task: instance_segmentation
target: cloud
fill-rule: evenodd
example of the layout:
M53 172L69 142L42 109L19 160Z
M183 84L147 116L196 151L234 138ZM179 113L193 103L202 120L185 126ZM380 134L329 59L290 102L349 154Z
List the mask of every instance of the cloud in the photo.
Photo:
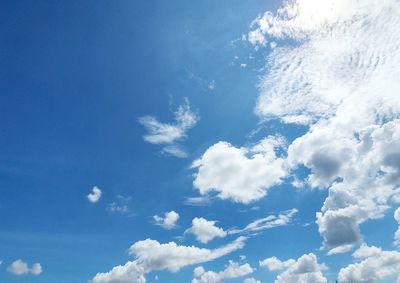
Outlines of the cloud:
M180 146L175 143L182 140L187 137L187 131L196 125L200 118L197 114L190 109L189 101L185 99L183 104L178 107L178 109L174 112L175 118L174 123L165 123L159 122L154 116L144 116L139 118L139 123L144 126L148 133L142 137L148 143L160 145L164 145L162 152L168 154L181 158L187 157L186 153Z
M389 200L398 198L400 181L400 102L398 95L400 88L400 55L397 51L400 47L400 38L396 36L400 27L398 3L394 0L376 1L372 0L358 1L336 0L295 0L285 2L276 13L268 12L254 20L252 33L263 37L252 42L259 46L276 39L280 44L268 55L267 66L268 72L262 80L255 112L263 119L279 118L283 123L305 124L309 130L288 146L287 163L289 169L293 170L302 165L311 170L306 180L311 188L329 189L329 194L317 216L319 231L324 240L323 245L333 253L349 251L352 246L363 241L359 225L369 220L383 217L389 207Z
M277 151L286 145L283 138L274 136L269 136L251 148L245 147L238 148L226 142L221 141L207 149L200 159L193 162L192 168L198 169L193 182L194 188L198 189L201 195L205 195L212 191L217 192L217 197L221 199L229 199L235 202L246 204L260 199L266 195L269 188L280 183L287 173L284 162L284 158L278 157Z
M233 261L229 261L229 263L225 270L219 272L209 271L206 272L202 266L198 267L194 270L194 278L191 283L217 283L227 279L232 279L242 277L247 275L253 272L254 270L248 263L241 265Z
M175 228L176 228L176 222L177 222L179 218L179 214L174 211L169 211L171 212L165 212L163 216L154 215L153 218L156 224L168 230Z
M346 267L341 269L339 273L339 283L370 283L381 282L388 277L397 275L398 276L397 280L400 280L399 272L400 268L400 253L396 251L383 251L379 248L374 246L370 247L366 245L362 245L357 251L353 253L353 258L360 260L359 262L351 264Z
M7 271L14 274L19 276L22 275L32 274L33 275L38 275L42 273L42 271L43 271L40 263L34 263L30 269L28 265L26 262L25 262L19 259L15 261L7 268Z
M110 212L117 213L125 214L129 212L130 211L129 206L130 200L131 202L132 197L130 196L117 195L116 200L108 204L106 210Z
M157 241L149 239L137 242L129 248L129 254L135 257L135 261L130 261L125 264L114 267L111 271L104 273L99 273L90 281L93 283L142 283L146 282L144 275L154 270L168 270L175 273L185 266L202 263L214 260L244 247L245 237L239 237L234 241L224 246L212 250L193 246L179 246L174 242L170 242L165 244L161 244Z
M257 280L254 278L247 278L242 282L245 283L261 283L261 281Z
M283 212L276 216L277 215L270 215L266 217L259 219L256 220L247 225L245 228L241 229L237 229L231 230L228 232L229 234L248 233L260 232L264 230L270 229L276 227L289 225L292 222L293 216L299 211L295 208L291 209Z
M283 270L276 278L275 283L291 283L295 282L310 283L327 283L327 280L321 272L327 268L324 264L318 264L316 256L312 253L308 254L303 254L300 258L296 260L292 259L285 261L281 261L275 257L270 258L260 261L260 266L269 269L270 271L274 271Z
M188 229L184 232L195 235L196 239L202 243L206 244L207 243L216 237L224 238L227 234L227 232L223 230L223 229L216 226L215 225L216 221L209 221L203 218L197 218L197 217L192 220L192 224L191 228Z
M91 193L87 195L87 197L90 202L95 203L99 201L102 195L102 191L96 186L94 186Z
M395 244L398 246L400 246L400 207L398 208L397 208L394 214L394 217L397 222L398 222L399 226L399 227L396 232L395 235Z

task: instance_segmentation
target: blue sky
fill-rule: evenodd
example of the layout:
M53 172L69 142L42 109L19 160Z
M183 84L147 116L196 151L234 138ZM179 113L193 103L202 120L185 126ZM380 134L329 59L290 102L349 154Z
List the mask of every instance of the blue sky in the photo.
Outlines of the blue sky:
M400 45L397 1L388 0L378 4L371 0L362 5L356 1L310 0L282 1L205 1L3 1L0 5L1 20L0 70L0 215L0 281L12 283L49 282L137 283L150 282L243 282L247 283L332 282L339 277L341 283L396 282L400 268L400 209L400 150L399 55L395 52ZM119 265L119 275L111 270ZM359 275L366 270L373 270L367 275Z

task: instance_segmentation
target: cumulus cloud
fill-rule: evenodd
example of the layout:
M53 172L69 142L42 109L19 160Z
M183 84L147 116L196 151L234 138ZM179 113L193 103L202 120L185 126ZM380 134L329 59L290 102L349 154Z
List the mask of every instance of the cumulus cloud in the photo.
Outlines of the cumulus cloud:
M219 272L209 271L206 272L202 266L198 267L194 270L194 278L191 283L217 283L227 279L232 279L242 277L247 275L253 272L254 270L248 263L241 265L233 261L229 261L229 263L225 270Z
M231 230L227 233L231 234L244 233L249 233L260 232L264 230L269 229L276 227L289 225L291 223L294 216L298 211L296 208L294 208L289 210L279 213L281 214L275 215L270 215L266 217L259 219L256 220L252 222L242 229L237 229Z
M382 282L382 280L390 278L390 276L398 276L397 280L400 280L399 272L400 268L400 253L396 251L382 251L382 249L374 246L370 247L366 245L362 245L358 250L353 253L353 257L359 261L359 262L351 264L346 267L341 269L339 273L339 283L369 283Z
M261 283L261 281L257 280L254 278L247 278L242 282L245 283Z
M221 141L208 148L201 158L193 162L192 168L198 169L193 182L194 188L198 189L201 195L205 195L213 191L217 192L217 197L221 199L229 199L235 202L242 203L249 203L258 200L266 195L269 188L280 183L287 173L283 156L279 157L277 152L285 146L285 140L281 137L273 136L269 136L252 147L244 147L238 148L227 142Z
M207 243L213 239L217 237L224 238L227 234L227 232L223 230L223 229L216 226L215 227L216 221L210 221L203 218L197 218L197 217L192 220L192 224L191 228L188 229L184 232L195 235L196 239L202 243L206 244Z
M175 118L174 123L163 123L158 121L156 117L150 116L144 116L139 119L139 123L144 126L148 133L142 137L148 143L160 145L164 145L162 152L171 155L182 158L187 157L187 155L183 148L175 142L183 140L187 137L187 131L194 127L200 119L198 115L190 109L189 101L185 99L183 104L179 106L177 110L174 112Z
M214 249L199 248L194 246L182 246L178 245L174 242L170 242L165 244L161 244L157 241L149 239L137 242L129 248L129 254L135 257L135 260L128 262L124 265L115 266L111 271L104 273L99 273L90 281L93 283L146 283L145 274L155 270L167 270L171 272L176 272L185 266L203 263L214 260L244 247L245 237L239 237L234 241L221 247Z
M328 188L329 195L317 216L319 231L324 239L324 246L332 253L348 251L353 245L361 242L362 238L359 225L369 220L383 217L388 208L390 199L398 198L400 179L400 103L398 96L400 89L400 68L400 55L397 51L400 47L400 37L396 36L400 27L400 11L396 0L373 1L319 0L287 0L276 13L268 12L256 19L253 24L252 43L261 46L274 40L281 42L268 56L268 72L262 80L256 110L261 119L278 118L284 123L294 123L308 125L309 131L288 146L287 163L291 170L302 164L311 170L306 182L313 188ZM285 40L296 44L283 44Z
M32 274L33 275L38 275L42 273L42 267L40 263L34 263L30 269L28 265L26 262L25 262L19 259L15 261L7 268L7 271L14 274L19 276L22 275Z
M102 191L96 186L95 185L92 189L92 192L87 195L88 200L93 203L95 203L99 201L102 195Z
M154 215L153 218L156 224L168 230L175 228L176 228L176 222L177 222L179 218L179 214L178 213L174 211L169 211L171 212L165 212L163 216Z
M301 256L298 260L290 259L286 261L282 261L275 257L270 258L260 261L260 266L268 269L271 271L279 271L284 270L276 277L275 283L291 283L295 282L308 283L327 283L327 280L321 272L327 268L324 264L318 264L317 257L312 253Z

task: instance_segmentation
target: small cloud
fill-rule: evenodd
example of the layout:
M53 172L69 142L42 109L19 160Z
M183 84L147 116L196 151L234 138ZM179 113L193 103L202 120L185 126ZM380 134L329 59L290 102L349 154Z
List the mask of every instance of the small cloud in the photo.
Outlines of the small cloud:
M179 106L177 110L174 112L175 120L173 123L163 123L158 121L156 117L147 115L139 118L139 123L144 126L148 133L143 136L144 140L149 143L159 145L164 145L162 152L174 156L182 158L187 157L186 152L176 143L187 137L187 131L196 125L200 118L197 113L193 112L190 108L189 102L186 97L183 104Z
M215 80L213 80L209 83L208 87L210 90L214 90L216 85L216 84Z
M102 195L102 191L96 186L95 185L92 189L92 193L88 194L87 197L90 202L95 203L99 201Z
M125 214L129 212L129 204L132 198L131 196L127 196L117 195L117 199L114 201L108 204L106 210L110 212Z
M196 239L200 242L204 244L208 243L208 242L217 237L223 238L227 236L227 232L223 230L223 229L216 226L215 227L216 221L210 221L203 218L197 218L197 217L192 220L192 227L186 230L185 235L187 233L195 235Z
M211 202L211 200L209 196L207 194L206 196L192 197L188 197L184 200L184 204L190 206L205 206L210 204Z
M155 222L155 224L160 226L168 230L175 228L176 228L176 222L177 222L179 218L179 214L174 211L169 211L171 212L166 212L165 211L164 216L154 215L153 218Z
M25 262L19 259L15 261L7 268L7 271L13 274L18 276L30 274L34 275L38 275L42 273L43 271L42 267L40 263L34 263L32 266L32 268L29 268L28 264Z

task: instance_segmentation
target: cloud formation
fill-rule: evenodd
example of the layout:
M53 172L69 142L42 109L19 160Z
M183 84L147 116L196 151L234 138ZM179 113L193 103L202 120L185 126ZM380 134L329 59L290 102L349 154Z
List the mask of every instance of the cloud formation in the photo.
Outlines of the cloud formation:
M266 217L259 219L256 220L252 222L242 229L237 229L231 230L228 232L229 234L248 233L255 233L260 232L264 230L271 229L276 227L289 225L291 223L294 216L294 215L299 211L295 208L282 212L278 215L270 215Z
M14 274L18 276L30 274L35 275L40 275L43 271L42 267L40 263L34 263L31 268L29 267L27 263L19 259L15 261L7 268L8 273L9 272Z
M399 226L399 227L396 232L395 235L395 244L398 246L400 246L400 207L398 208L397 208L394 214L394 217L397 222L398 222Z
M254 21L252 34L247 39L260 46L269 41L278 41L278 45L268 56L268 72L262 80L256 112L262 119L279 118L282 122L308 125L309 131L288 146L287 163L291 170L303 165L311 171L306 180L312 188L328 188L329 195L317 216L319 231L324 239L323 245L333 253L348 251L353 245L361 242L362 238L359 225L369 220L383 217L389 206L390 200L398 200L400 177L400 101L397 96L400 91L400 55L397 51L400 47L400 38L396 36L400 27L400 11L396 0L373 1L319 0L295 0L285 2L276 13L267 12ZM296 44L287 44L288 40Z
M92 189L92 192L87 195L88 200L93 203L95 203L99 201L102 195L102 191L96 186L95 185Z
M205 271L202 266L198 267L194 270L194 278L191 283L218 283L227 279L232 279L242 277L247 275L253 272L254 270L248 263L241 265L233 261L229 261L229 263L225 270L219 272L209 271Z
M327 280L321 272L327 268L324 264L318 264L317 257L312 253L302 255L299 259L295 260L294 259L290 259L286 261L282 261L275 257L270 258L260 261L260 266L268 269L271 271L279 271L284 270L276 277L275 283L291 283L295 282L310 283L327 283Z
M269 188L280 183L287 173L285 166L284 158L280 157L277 152L285 146L285 141L282 137L270 136L251 147L244 147L238 148L226 142L221 141L208 148L201 158L193 162L192 168L197 169L193 183L194 188L198 189L201 195L206 195L213 191L217 192L217 197L221 199L228 199L238 203L250 203L260 199L266 195Z
M104 273L99 273L90 281L93 283L142 283L146 282L144 275L154 270L167 270L171 272L176 272L185 266L203 263L214 260L244 247L245 237L239 237L234 241L221 247L214 249L199 248L194 246L182 246L178 245L174 242L170 242L165 244L161 244L157 241L149 239L137 242L129 248L129 254L135 257L135 260L128 262L124 265L115 266L111 271Z
M164 145L162 152L171 155L181 158L187 157L187 154L181 146L177 142L187 138L187 131L194 127L200 119L199 115L194 112L190 109L189 101L185 99L183 104L179 106L177 110L174 113L175 119L174 123L163 123L158 121L156 117L152 116L144 116L139 118L139 123L144 126L148 133L142 137L148 143L160 145Z
M197 217L192 220L192 226L184 232L195 235L196 239L202 243L206 244L207 243L213 239L217 237L223 238L227 236L227 232L223 230L223 229L216 226L215 227L216 221L210 221L203 218L197 218Z
M361 261L351 264L346 267L341 269L339 273L339 283L374 283L379 282L392 276L397 276L397 282L400 281L399 271L400 269L400 253L396 251L384 251L380 248L372 246L363 245L352 254L354 258Z
M154 215L153 218L156 224L168 230L175 228L176 228L176 223L179 219L179 215L178 213L174 211L169 211L171 212L166 212L165 211L164 216Z

